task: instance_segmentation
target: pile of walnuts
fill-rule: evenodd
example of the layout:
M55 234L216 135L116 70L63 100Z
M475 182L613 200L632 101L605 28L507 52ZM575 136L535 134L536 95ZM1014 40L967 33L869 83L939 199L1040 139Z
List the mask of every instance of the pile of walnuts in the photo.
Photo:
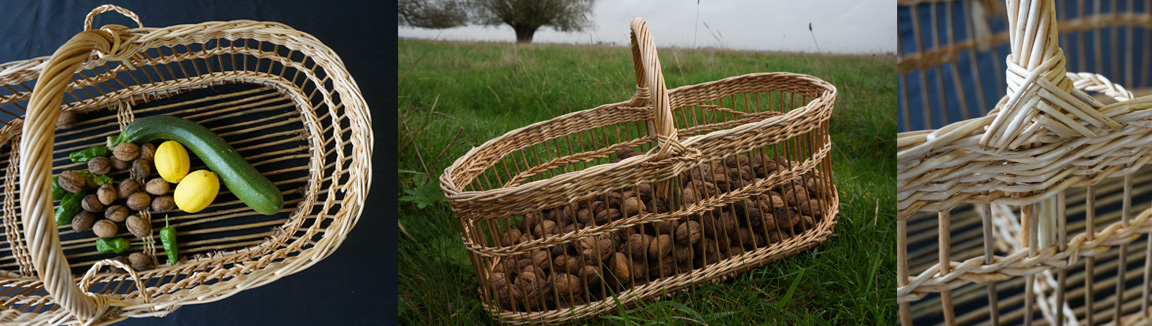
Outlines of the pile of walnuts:
M825 192L826 180L819 171L814 170L763 194L677 220L647 223L516 256L498 258L488 283L495 303L508 310L533 311L561 308L603 299L613 291L617 292L662 278L716 263L723 259L786 240L814 227L826 217L822 210L831 196ZM642 214L671 212L667 199L657 198L651 184L641 184L633 188L611 192L595 198L527 215L500 235L500 245L509 246L551 236L570 233ZM682 207L750 185L796 163L780 155L774 159L764 154L730 156L721 161L706 163L680 176ZM643 154L624 149L616 152L615 161Z

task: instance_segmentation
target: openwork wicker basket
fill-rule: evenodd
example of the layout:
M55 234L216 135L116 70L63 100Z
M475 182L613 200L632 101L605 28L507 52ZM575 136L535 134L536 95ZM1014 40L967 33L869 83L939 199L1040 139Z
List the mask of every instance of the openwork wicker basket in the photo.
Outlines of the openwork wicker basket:
M898 296L901 324L1101 324L1143 324L1148 322L1149 287L1152 283L1152 245L1148 241L1150 211L1133 210L1152 199L1148 173L1139 170L1148 160L1149 109L1152 98L1135 98L1131 92L1098 74L1065 72L1074 69L1101 72L1130 86L1148 87L1152 7L1145 3L1038 1L989 1L901 1L901 20L912 22L913 37L901 37L902 58L899 64L904 129L938 128L898 134ZM1005 89L989 88L994 76ZM985 74L989 67L1006 74Z
M369 184L372 138L367 108L357 87L334 52L309 35L276 23L248 21L214 22L158 28L129 28L115 24L92 30L93 16L113 9L140 23L138 16L124 9L103 5L87 16L85 29L50 56L0 65L0 109L5 125L0 131L0 168L3 172L2 217L4 237L0 241L0 322L16 324L103 324L130 317L163 316L183 305L211 302L273 281L313 265L337 248L359 217ZM158 114L174 115L198 122L215 131L279 187L285 198L284 208L272 216L256 213L223 188L211 207L195 214L171 213L171 223L178 231L181 261L177 265L157 264L156 268L140 271L95 250L93 233L77 233L67 226L58 227L52 217L51 176L83 167L67 160L68 153L99 144L135 118ZM62 111L72 111L80 117L77 126L57 132L55 125ZM164 255L158 243L131 247L129 251ZM163 216L141 211L157 230L165 224Z
M667 90L651 36L643 19L632 20L632 49L638 88L632 99L568 114L515 130L472 149L447 168L439 181L462 228L461 235L476 268L482 305L501 321L515 324L564 322L608 313L620 305L668 295L696 285L722 281L738 273L802 251L821 243L834 231L839 201L832 181L828 124L837 91L832 85L811 76L788 73L757 73Z

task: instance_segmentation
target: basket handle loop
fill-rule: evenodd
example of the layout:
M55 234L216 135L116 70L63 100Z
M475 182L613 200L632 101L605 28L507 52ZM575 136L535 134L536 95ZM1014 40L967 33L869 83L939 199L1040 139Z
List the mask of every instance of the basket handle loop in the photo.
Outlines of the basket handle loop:
M1123 126L1098 110L1104 105L1074 87L1065 70L1065 57L1058 43L1058 31L1053 0L1007 0L1007 12L1011 52L1006 59L1007 94L989 115L992 119L978 144L1000 152L1006 149L1015 149L1050 132L1060 137L1083 137L1094 138L1099 136L1090 127L1106 130L1118 129Z
M133 12L125 8L109 4L105 4L95 8L88 14L86 16L84 23L84 30L90 30L95 16L110 11L115 11L131 19L137 23L138 27L143 28L143 25L137 15Z
M642 105L646 98L654 111L654 118L649 124L649 130L657 136L659 145L661 149L657 154L657 159L663 159L668 157L674 152L673 148L682 148L677 141L677 132L672 115L668 93L654 43L645 21L639 17L635 17L631 23L631 46L638 89L637 93L631 102L635 105Z
M76 284L62 249L54 216L51 189L53 145L55 134L55 124L62 109L63 94L78 69L94 52L109 53L113 48L113 44L120 44L122 35L106 29L86 29L73 37L56 51L45 64L30 96L22 127L19 151L20 152L19 171L21 189L20 198L24 232L34 268L54 302L81 321L89 321L100 316L114 300L100 295L87 293Z

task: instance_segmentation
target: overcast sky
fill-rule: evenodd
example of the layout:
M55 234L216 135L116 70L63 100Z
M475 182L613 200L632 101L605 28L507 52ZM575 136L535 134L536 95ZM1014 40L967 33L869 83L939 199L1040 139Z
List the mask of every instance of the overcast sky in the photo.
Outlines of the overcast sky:
M533 42L566 43L584 44L602 42L623 45L629 43L629 24L632 18L638 16L646 20L658 47L711 47L748 50L816 52L817 46L807 27L811 22L820 51L840 53L887 53L896 51L896 10L891 0L776 0L764 1L702 0L698 1L684 0L656 1L626 1L600 0L595 3L591 18L593 26L582 32L563 33L544 27L535 34ZM440 30L415 28L404 26L398 27L398 36L404 38L455 40L515 42L515 34L509 26L471 26Z

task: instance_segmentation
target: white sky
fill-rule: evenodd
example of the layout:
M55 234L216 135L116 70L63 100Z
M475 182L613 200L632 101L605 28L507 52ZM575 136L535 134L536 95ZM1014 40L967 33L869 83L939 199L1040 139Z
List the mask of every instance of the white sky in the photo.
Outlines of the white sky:
M892 0L775 0L763 1L707 0L693 1L689 0L643 1L598 0L594 5L591 18L593 26L582 32L564 33L545 27L536 32L533 42L588 44L602 42L623 45L629 42L629 24L632 18L638 16L646 20L658 47L711 47L748 50L815 52L817 48L807 26L811 22L820 51L840 53L894 53L896 49L896 10ZM494 26L470 26L440 30L398 26L398 36L402 38L437 39L444 40L515 42L515 33L508 25Z

